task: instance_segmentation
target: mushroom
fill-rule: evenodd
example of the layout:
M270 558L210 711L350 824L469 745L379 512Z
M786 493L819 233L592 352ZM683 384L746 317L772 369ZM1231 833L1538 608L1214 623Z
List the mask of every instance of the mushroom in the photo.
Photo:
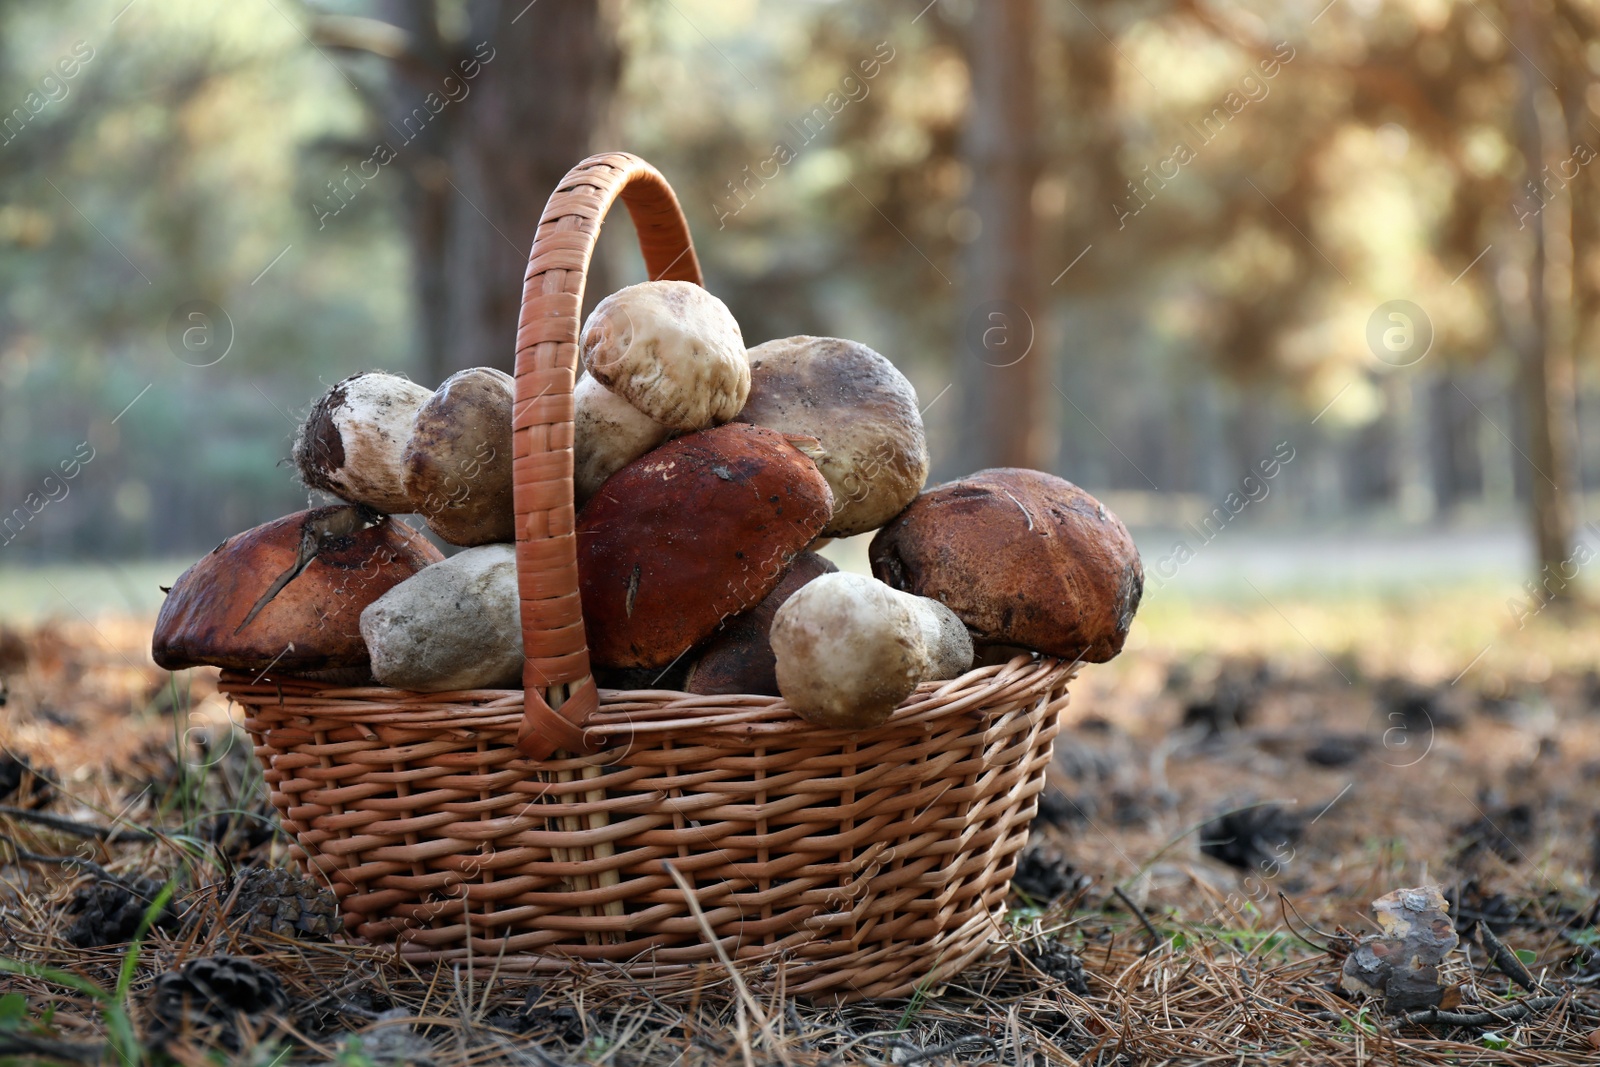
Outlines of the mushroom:
M580 380L575 391L575 482L580 503L596 492L606 477L675 433L697 430L730 421L743 406L750 387L750 373L741 331L725 305L699 285L681 281L651 281L627 287L606 297L591 311L582 336L583 360L590 384Z
M1124 524L1093 497L1067 480L1032 470L1002 468L983 471L925 492L872 540L869 552L873 574L895 588L940 600L960 617L980 645L1013 645L1057 657L1103 663L1120 652L1143 592L1143 574L1138 552Z
M815 463L781 433L760 427L732 423L676 438L618 471L578 515L576 529L581 602L593 663L600 668L664 667L715 631L723 619L756 606L779 583L792 559L817 535L832 513L831 494Z
M512 418L515 388L514 379L503 371L481 367L463 370L449 377L417 412L403 454L403 479L411 510L423 516L431 530L448 543L469 546L512 541L515 536L512 471Z
M386 686L424 692L520 687L524 659L514 545L492 544L469 548L430 567L390 589L360 613L360 632L370 653L373 675Z
M671 429L657 422L585 374L576 383L574 391L574 496L580 506L592 497L613 473L665 441L672 433Z
M612 668L594 667L592 672L597 688L624 691L652 690L684 691L689 665L681 659L665 668Z
M704 695L739 694L778 695L775 658L770 641L770 629L775 614L790 597L813 579L838 570L831 561L812 552L802 552L795 560L788 572L774 589L754 608L728 619L706 643L689 669L683 689L687 692Z
M404 484L403 454L416 414L433 394L428 389L401 377L381 372L366 372L342 380L315 402L294 443L293 458L307 487L328 492L346 501L393 513L409 512L411 506Z
M818 576L796 592L776 613L769 638L776 657L776 680L781 694L798 714L815 725L860 731L882 724L919 683L956 677L970 668L974 648L961 621L939 602L901 592L869 576L841 572Z
M369 660L358 628L361 610L392 588L443 557L420 533L363 505L336 505L297 513L232 536L178 577L159 611L151 652L156 663L170 671L201 665L292 675L359 668L363 673Z
M766 426L785 432L817 437L826 456L818 463L834 494L835 514L823 534L827 537L845 537L876 529L914 500L927 478L929 460L915 388L889 360L865 345L842 339L799 336L767 342L749 350L752 389L738 420Z

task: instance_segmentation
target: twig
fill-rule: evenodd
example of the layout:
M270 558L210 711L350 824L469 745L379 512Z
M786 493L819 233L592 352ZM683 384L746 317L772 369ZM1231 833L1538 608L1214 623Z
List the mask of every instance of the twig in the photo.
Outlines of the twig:
M1301 915L1293 902L1280 889L1278 896L1284 915L1286 928L1297 938L1304 943L1325 953L1332 953L1332 947L1318 944L1300 933L1288 919L1288 913L1292 912L1307 928L1332 939L1334 935L1330 935L1314 927Z
M785 1064L791 1062L781 1043L777 1042L766 1013L762 1010L725 948L706 918L691 885L670 861L663 859L660 864L676 884L688 909L727 972L737 993L779 1060Z
M0 815L38 824L76 837L109 840L118 837L125 837L130 840L150 841L160 839L157 834L140 828L127 826L107 827L75 820L56 815L8 806L0 805Z
M10 847L14 854L16 862L44 863L59 866L78 866L88 871L99 879L119 885L129 886L124 880L111 873L93 861L77 856L54 855L35 853L21 847L9 836L0 833L0 842Z
M568 1063L556 1059L543 1050L536 1042L530 1042L520 1047L532 1054L539 1062L542 1067L569 1067Z
M1426 1009L1408 1014L1390 1024L1390 1030L1405 1024L1438 1024L1472 1026L1516 1021L1536 1012L1543 1011L1567 999L1566 994L1537 997L1511 1004L1499 1009L1487 1009L1474 1013L1450 1012L1437 1009ZM1569 1011L1586 1018L1595 1018L1599 1013L1573 1001L1568 1006Z
M0 1034L0 1055L5 1057L25 1055L45 1057L77 1063L96 1064L101 1062L106 1053L105 1044L63 1042L34 1037L18 1031L8 1031Z
M785 1016L795 1034L796 1038L802 1049L809 1051L813 1050L814 1046L812 1042L806 1035L806 1029L803 1021L796 1010L793 1000L785 1002Z
M890 1044L911 1051L900 1063L908 1065L948 1055L973 1046L986 1046L992 1054L998 1051L998 1046L995 1038L979 1035L972 1035L958 1038L942 1044L921 1048L906 1041L895 1041Z
M1478 922L1478 929L1481 941L1495 963L1503 973L1519 986L1530 992L1539 993L1544 991L1541 985L1524 966L1514 951L1507 946L1497 937L1486 923Z
M1139 921L1152 941L1150 948L1143 954L1147 954L1165 943L1165 940L1143 911L1124 891L1120 885L1113 885L1113 892Z

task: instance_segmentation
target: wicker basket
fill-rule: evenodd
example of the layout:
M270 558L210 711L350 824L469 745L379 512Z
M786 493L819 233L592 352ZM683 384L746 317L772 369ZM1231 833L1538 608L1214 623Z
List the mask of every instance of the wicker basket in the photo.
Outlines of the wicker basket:
M517 554L526 658L523 690L420 693L224 673L220 688L239 703L296 857L335 889L351 932L414 961L466 961L507 972L594 969L627 974L666 994L727 978L729 965L752 987L841 1000L904 995L954 974L985 951L1035 808L1074 665L1024 657L921 688L881 727L856 734L813 728L771 696L704 697L664 691L598 691L592 683L577 591L572 486L573 390L585 274L603 216L619 196L631 212L650 277L701 281L697 260L674 194L650 164L628 154L587 159L566 176L543 213L527 271L517 340L515 442Z

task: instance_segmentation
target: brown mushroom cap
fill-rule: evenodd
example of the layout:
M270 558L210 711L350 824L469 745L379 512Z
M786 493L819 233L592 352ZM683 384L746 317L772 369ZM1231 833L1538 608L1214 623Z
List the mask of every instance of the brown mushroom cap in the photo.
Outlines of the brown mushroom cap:
M159 611L151 650L156 663L170 671L201 665L290 674L365 666L369 658L358 627L362 609L391 588L443 556L412 528L363 506L337 505L296 513L230 537L180 576Z
M818 463L834 494L835 514L823 534L830 537L845 537L875 529L905 508L922 488L927 476L929 459L915 388L887 358L863 344L842 339L799 336L767 342L749 350L752 388L737 420L818 438L825 455Z
M448 378L416 414L403 457L404 486L411 510L423 516L430 529L449 544L470 546L513 541L515 532L512 479L512 417L515 386L513 377L498 369L479 367L460 371Z
M656 690L684 692L689 665L681 659L665 668L605 668L597 666L593 668L593 677L598 688L625 691Z
M893 587L942 601L963 620L977 643L1014 645L1058 657L1103 663L1120 652L1142 595L1143 575L1138 552L1124 524L1088 493L1066 480L1029 469L1002 468L983 471L925 492L873 539L869 552L874 575Z
M776 430L732 423L672 440L615 473L579 513L576 532L581 601L593 663L601 667L661 667L712 633L725 618L755 606L778 584L793 557L815 538L832 513L831 494L816 465Z
M689 671L684 687L687 692L704 695L741 694L779 696L776 669L776 658L771 646L770 631L773 618L788 598L813 579L838 569L831 561L813 552L802 552L795 560L788 572L774 589L754 608L728 619L705 645Z
M411 509L404 482L402 458L415 415L432 395L431 391L404 378L382 372L367 372L343 379L317 400L299 431L293 447L293 459L307 487L326 491L350 503L361 504L386 512L403 513Z

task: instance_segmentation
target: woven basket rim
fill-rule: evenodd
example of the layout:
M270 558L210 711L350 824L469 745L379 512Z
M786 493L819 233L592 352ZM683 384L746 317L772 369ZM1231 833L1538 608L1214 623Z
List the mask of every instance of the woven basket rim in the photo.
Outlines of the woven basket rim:
M378 686L353 687L296 677L248 676L248 672L222 671L218 688L231 699L249 703L271 702L273 694L294 693L297 708L315 700L318 718L355 723L379 719L385 724L415 730L503 730L516 728L523 718L523 690L486 689L423 693ZM611 740L644 734L667 734L689 729L747 736L753 732L774 735L863 736L871 731L835 730L814 725L801 718L782 697L735 694L707 697L674 690L601 690L603 701L586 728L602 746ZM1077 673L1080 662L1019 655L1004 663L978 667L948 681L923 683L892 712L885 725L898 726L960 714L977 705L1005 700L1008 690L1067 684Z

